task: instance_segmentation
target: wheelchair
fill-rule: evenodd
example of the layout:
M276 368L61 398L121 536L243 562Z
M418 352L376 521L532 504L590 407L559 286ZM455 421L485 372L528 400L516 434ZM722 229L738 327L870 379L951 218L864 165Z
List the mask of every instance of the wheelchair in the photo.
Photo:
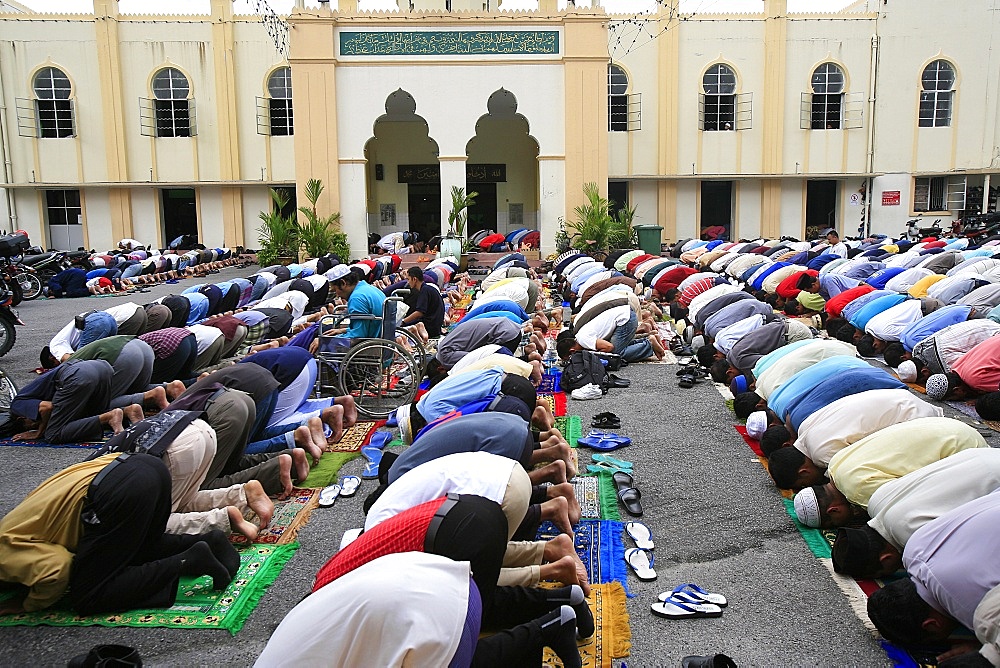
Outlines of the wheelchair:
M384 419L398 407L413 400L419 387L427 354L420 341L405 329L396 327L397 305L403 301L398 291L384 301L381 315L349 315L344 307L322 318L319 324L319 350L316 354L318 365L316 397L352 395L361 415L371 419ZM365 321L378 321L380 325L379 335L374 338L348 339L331 334L336 330L358 320ZM397 342L397 337L405 338L405 346Z

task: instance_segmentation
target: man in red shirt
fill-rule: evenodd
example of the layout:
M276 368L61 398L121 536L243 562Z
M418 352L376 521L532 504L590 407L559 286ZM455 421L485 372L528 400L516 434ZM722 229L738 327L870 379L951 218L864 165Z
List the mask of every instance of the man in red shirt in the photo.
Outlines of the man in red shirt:
M972 348L953 364L951 371L943 374L934 374L927 379L926 388L928 396L934 399L962 399L979 394L1000 391L1000 337L990 337Z

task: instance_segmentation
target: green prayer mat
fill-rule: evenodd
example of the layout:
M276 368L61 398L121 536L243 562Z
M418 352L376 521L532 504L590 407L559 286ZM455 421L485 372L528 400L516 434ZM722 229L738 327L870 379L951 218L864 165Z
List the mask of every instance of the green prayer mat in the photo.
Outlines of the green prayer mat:
M51 608L37 612L0 616L0 626L64 626L153 627L208 629L225 629L233 635L238 633L266 590L276 579L299 546L298 542L284 545L253 545L240 552L240 568L235 578L224 591L219 592L211 590L211 577L181 577L175 604L170 608L138 610L106 615L78 616L68 609L68 602L64 599Z
M616 490L612 477L612 472L600 472L596 474L579 475L572 480L577 498L581 506L583 519L621 520Z
M571 416L555 417L555 426L567 441L572 448L577 447L577 441L582 435L582 416L571 415Z
M325 452L321 457L319 462L312 468L308 477L296 485L300 488L323 488L336 482L341 467L346 463L360 456L360 452Z

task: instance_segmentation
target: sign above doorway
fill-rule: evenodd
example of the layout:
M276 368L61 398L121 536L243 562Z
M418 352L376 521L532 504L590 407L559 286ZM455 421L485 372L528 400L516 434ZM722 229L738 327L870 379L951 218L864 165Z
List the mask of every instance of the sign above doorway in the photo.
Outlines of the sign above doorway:
M555 30L484 30L469 31L454 30L446 31L339 31L340 56L382 56L495 55L557 55L559 51L559 32Z
M424 165L398 165L397 174L397 183L440 183L440 168L438 164L426 164ZM466 182L471 184L478 183L495 183L506 182L506 164L466 164Z

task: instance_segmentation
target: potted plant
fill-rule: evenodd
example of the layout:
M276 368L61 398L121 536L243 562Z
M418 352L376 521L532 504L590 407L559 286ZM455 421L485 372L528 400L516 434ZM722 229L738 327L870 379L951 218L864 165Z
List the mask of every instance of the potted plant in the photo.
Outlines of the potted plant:
M289 197L283 190L271 188L270 193L272 208L268 211L260 211L259 216L263 223L258 236L262 248L257 253L258 262L262 267L277 263L288 264L295 261L295 253L299 243L297 236L298 229L293 216L282 215L282 210L288 205Z
M569 224L571 246L575 248L596 256L606 256L609 249L630 239L633 232L626 216L613 217L610 212L611 202L600 195L597 184L592 182L584 185L584 191L587 201L573 210L577 218Z
M319 179L308 179L305 188L305 195L310 205L298 207L306 221L297 225L297 234L298 244L305 256L312 257L319 257L332 252L343 260L351 256L346 233L340 230L340 215L337 211L327 216L318 215L317 202L325 187Z
M452 207L448 215L448 223L449 229L445 238L441 241L439 257L453 256L460 259L465 249L465 234L468 211L468 207L475 204L475 198L479 195L475 190L466 194L464 187L452 186L451 191Z

